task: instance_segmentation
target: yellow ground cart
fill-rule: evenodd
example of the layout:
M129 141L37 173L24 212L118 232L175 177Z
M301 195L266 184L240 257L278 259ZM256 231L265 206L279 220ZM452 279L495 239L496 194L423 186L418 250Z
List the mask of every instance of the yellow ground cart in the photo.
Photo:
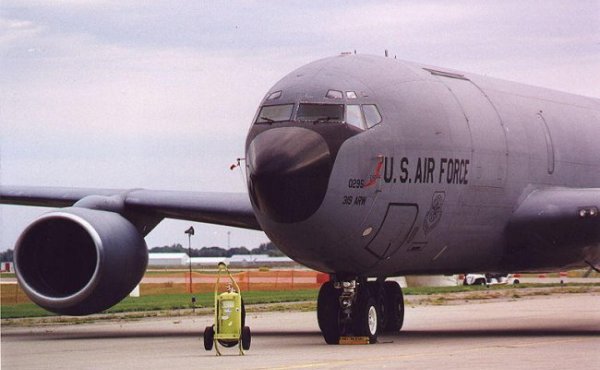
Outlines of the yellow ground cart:
M214 325L206 327L204 333L204 346L207 351L212 350L214 344L217 356L222 355L218 345L229 348L238 345L240 355L244 355L244 350L250 349L251 339L250 327L245 326L245 310L238 284L232 276L226 264L222 262L218 264L218 272L217 281L215 285L214 302L215 312ZM219 294L219 289L221 276L226 274L229 277L226 292Z

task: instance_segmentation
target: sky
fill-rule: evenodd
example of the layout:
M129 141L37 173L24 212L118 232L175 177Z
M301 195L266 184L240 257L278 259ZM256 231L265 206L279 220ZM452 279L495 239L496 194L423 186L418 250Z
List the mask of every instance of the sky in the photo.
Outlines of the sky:
M244 154L244 141L253 116L266 91L286 74L308 62L348 51L382 56L385 50L400 59L461 70L600 98L600 1L340 1L112 1L74 0L53 1L3 0L0 4L0 184L25 185L246 192L242 171L228 167ZM191 247L226 246L230 232L230 245L254 248L269 239L261 232L166 219L145 238L149 247L180 243L187 247L186 229L192 224L196 230ZM0 206L0 250L12 248L21 231L47 208Z

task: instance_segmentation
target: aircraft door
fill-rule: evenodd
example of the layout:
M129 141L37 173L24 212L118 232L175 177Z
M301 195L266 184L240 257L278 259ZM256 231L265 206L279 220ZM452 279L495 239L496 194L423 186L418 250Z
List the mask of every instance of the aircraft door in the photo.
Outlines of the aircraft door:
M541 111L537 115L537 120L539 131L542 131L544 139L546 146L546 151L547 173L551 175L554 173L555 167L555 158L554 147L552 137L549 128L545 119Z
M382 260L390 256L400 248L406 240L416 220L418 209L416 205L408 204L389 204L384 218L380 226L366 246L366 249Z
M508 155L506 134L500 116L491 102L482 90L470 80L460 75L442 74L434 73L454 95L463 112L470 131L472 144L472 163L468 181L469 185L493 187L503 187L506 180Z

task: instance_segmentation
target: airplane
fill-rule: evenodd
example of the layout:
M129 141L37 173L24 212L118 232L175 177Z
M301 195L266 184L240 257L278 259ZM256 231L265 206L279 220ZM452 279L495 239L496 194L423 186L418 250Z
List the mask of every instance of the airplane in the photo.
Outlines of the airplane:
M586 266L599 269L600 256L600 100L392 58L347 53L312 62L286 75L265 94L249 129L245 146L245 163L248 194L229 194L128 189L94 189L12 186L0 187L0 203L60 207L37 218L23 232L16 243L14 259L18 281L33 302L57 314L82 315L100 312L119 302L140 282L147 265L147 248L143 238L165 217L261 230L288 256L307 267L330 274L330 281L322 285L317 300L317 320L326 344L336 344L347 335L363 336L376 343L379 332L399 332L405 319L402 287L386 278L410 274L449 274L479 271L512 272L564 270Z

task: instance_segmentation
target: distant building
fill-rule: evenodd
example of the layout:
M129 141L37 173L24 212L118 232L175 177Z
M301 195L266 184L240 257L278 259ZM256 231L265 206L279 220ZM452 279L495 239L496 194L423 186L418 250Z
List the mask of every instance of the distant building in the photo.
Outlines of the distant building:
M266 254L253 255L249 254L251 255L234 255L229 258L228 261L230 264L237 263L254 263L268 260L270 257Z
M14 262L1 262L0 272L14 272L13 263Z
M234 255L230 258L224 257L191 257L191 263L193 267L216 267L221 261L234 267L250 267L277 266L295 266L297 263L288 257L271 257L266 254L258 255ZM189 267L190 259L186 253L149 253L149 258L148 267Z
M148 267L176 267L187 266L189 263L189 256L185 253L149 253Z
M288 266L296 265L296 262L288 257L271 257L266 254L260 254L258 255L233 255L228 259L227 263L233 267L254 267L271 266L275 265L280 266Z
M227 263L227 258L225 257L192 257L191 260L192 266L197 267L199 266L204 267L216 267L220 262L224 262Z

